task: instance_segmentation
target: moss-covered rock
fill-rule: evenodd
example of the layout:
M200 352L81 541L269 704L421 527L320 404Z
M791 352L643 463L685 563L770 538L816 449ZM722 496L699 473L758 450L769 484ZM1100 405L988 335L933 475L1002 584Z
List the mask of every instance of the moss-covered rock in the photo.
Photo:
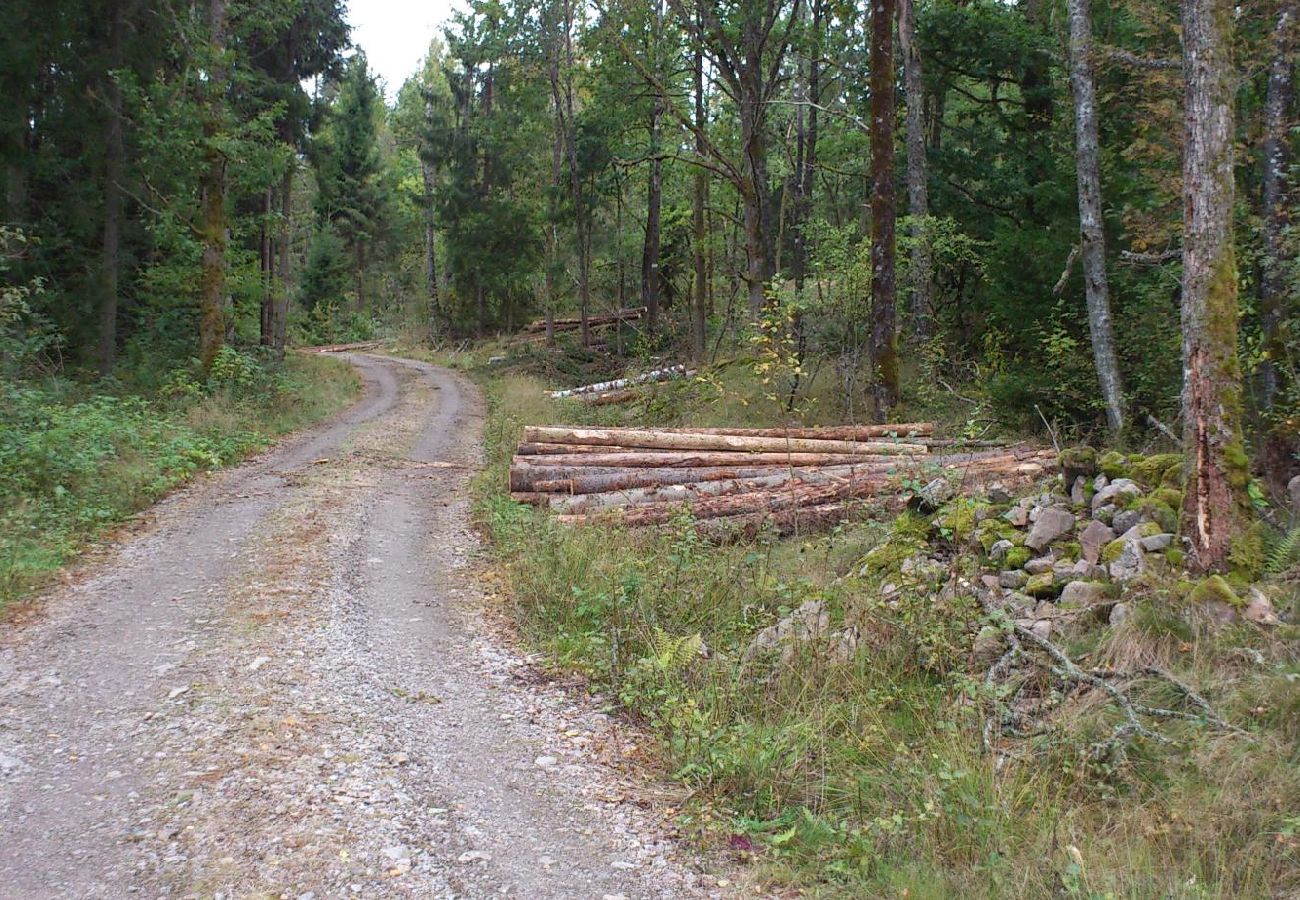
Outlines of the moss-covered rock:
M1031 576L1022 591L1032 597L1038 598L1053 597L1058 593L1059 589L1054 574L1050 571Z
M1078 561L1081 557L1082 553L1082 548L1079 542L1075 541L1068 541L1055 544L1056 553L1058 558L1074 562Z
M1223 576L1215 574L1208 577L1196 584L1187 595L1187 601L1192 604L1199 605L1217 602L1226 604L1234 608L1244 608L1245 603Z
M1184 486L1186 482L1184 475L1182 462L1180 462L1166 470L1161 480L1161 486L1181 490Z
M1085 446L1063 449L1059 456L1059 463L1067 490L1079 476L1089 477L1095 474L1097 470L1097 454L1094 448Z
M1108 565L1116 560L1123 551L1127 541L1118 538L1109 542L1103 549L1099 558L1101 563Z
M1007 568L1012 569L1021 568L1028 562L1031 557L1031 553L1029 549L1023 546L1017 546L1008 551L1004 560L1004 564Z
M1138 507L1143 516L1158 524L1162 532L1177 533L1179 517L1177 512L1167 504L1153 498L1147 498Z
M1130 477L1142 484L1152 488L1161 484L1164 476L1171 466L1181 467L1182 459L1181 454L1167 453L1143 457L1139 456L1130 457L1128 461Z
M1152 493L1151 499L1162 503L1168 506L1176 512L1181 511L1183 500L1183 492L1174 488L1162 487Z
M1117 451L1112 450L1105 453L1098 459L1098 468L1109 478L1113 479L1128 476L1127 462L1125 456Z

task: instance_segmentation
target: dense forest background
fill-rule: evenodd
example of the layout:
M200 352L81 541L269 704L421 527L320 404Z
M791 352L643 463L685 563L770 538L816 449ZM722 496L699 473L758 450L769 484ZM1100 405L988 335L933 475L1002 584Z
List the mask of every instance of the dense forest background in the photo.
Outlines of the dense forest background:
M885 418L901 400L974 392L1003 429L1128 433L1185 429L1186 320L1229 350L1217 359L1243 408L1260 469L1277 488L1295 471L1298 235L1291 221L1296 132L1294 3L1259 0L1220 17L1216 5L1155 0L1024 2L737 0L471 2L432 44L426 61L387 103L334 0L212 0L201 3L7 3L1 15L5 372L92 375L153 389L182 371L199 380L243 352L275 359L287 345L404 334L440 341L510 332L535 317L582 316L576 338L596 351L716 360L762 335L779 339L793 402L815 377L837 379L842 417ZM1205 319L1183 300L1185 283L1201 295L1214 278L1185 270L1185 213L1224 205L1236 264L1229 312ZM1229 182L1185 177L1193 89L1225 96ZM633 305L648 308L640 328L597 340L584 318ZM1197 19L1213 24L1209 54L1184 55L1182 36Z

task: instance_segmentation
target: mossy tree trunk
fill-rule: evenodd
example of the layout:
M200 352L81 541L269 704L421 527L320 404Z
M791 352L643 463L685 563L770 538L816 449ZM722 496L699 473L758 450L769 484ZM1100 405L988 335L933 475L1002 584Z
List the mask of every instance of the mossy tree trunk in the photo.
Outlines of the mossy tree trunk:
M1242 439L1242 378L1237 354L1238 310L1237 266L1232 231L1234 194L1233 152L1235 83L1230 54L1233 6L1230 0L1184 0L1182 11L1185 89L1184 217L1182 325L1184 373L1184 443L1188 459L1188 481L1183 511L1185 534L1191 541L1196 564L1204 570L1225 569L1235 527L1239 524L1249 470Z

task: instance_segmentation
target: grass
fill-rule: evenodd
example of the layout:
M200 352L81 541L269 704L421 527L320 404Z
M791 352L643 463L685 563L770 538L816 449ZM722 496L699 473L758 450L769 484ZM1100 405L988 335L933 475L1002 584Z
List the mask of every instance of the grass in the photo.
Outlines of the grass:
M200 385L182 371L174 374L163 391L147 397L124 391L114 394L97 392L68 381L0 382L0 606L29 593L108 528L135 513L196 474L230 464L267 445L273 438L318 421L346 405L360 388L354 372L339 360L293 354L281 365L264 366L233 352L223 358L224 368L207 385Z
M1163 593L1135 599L1131 619L1113 629L1102 624L1071 642L1095 664L1158 660L1201 689L1225 716L1249 729L1250 738L1217 734L1191 723L1169 724L1170 748L1138 742L1122 758L1093 758L1088 751L1116 720L1105 704L1064 699L1051 730L988 754L980 739L990 701L969 652L984 618L972 598L900 576L896 557L879 573L863 563L870 548L927 534L929 523L867 521L824 536L717 547L700 541L686 520L662 530L567 529L505 496L505 471L523 423L624 423L627 412L545 399L544 382L522 365L461 358L488 392L487 468L476 484L477 511L506 575L510 604L524 635L561 669L581 673L654 735L667 770L693 792L680 823L702 840L755 863L772 884L813 896L1154 898L1289 896L1300 889L1300 659L1296 644L1247 626L1205 633ZM664 385L631 419L666 424L770 424L784 415L739 364L706 383ZM825 603L834 631L853 624L860 635L858 651L845 662L810 644L781 664L745 660L753 635L809 600ZM885 604L878 589L885 577L902 585L901 600ZM958 563L971 579L977 572L973 554ZM803 421L830 420L816 405ZM1177 702L1153 689L1152 702Z

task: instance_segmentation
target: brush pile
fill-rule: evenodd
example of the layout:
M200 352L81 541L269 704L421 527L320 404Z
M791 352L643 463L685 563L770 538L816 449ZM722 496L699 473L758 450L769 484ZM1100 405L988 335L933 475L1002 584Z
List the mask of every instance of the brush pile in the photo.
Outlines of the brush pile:
M866 500L895 509L910 501L933 506L956 494L999 483L1007 488L1037 479L1057 464L1053 453L1026 447L992 447L936 440L932 423L811 428L748 429L744 428L667 429L526 427L509 473L511 496L517 501L550 508L564 524L602 522L636 526L664 525L686 505L702 528L722 534L751 533L765 526L786 533L837 523Z

